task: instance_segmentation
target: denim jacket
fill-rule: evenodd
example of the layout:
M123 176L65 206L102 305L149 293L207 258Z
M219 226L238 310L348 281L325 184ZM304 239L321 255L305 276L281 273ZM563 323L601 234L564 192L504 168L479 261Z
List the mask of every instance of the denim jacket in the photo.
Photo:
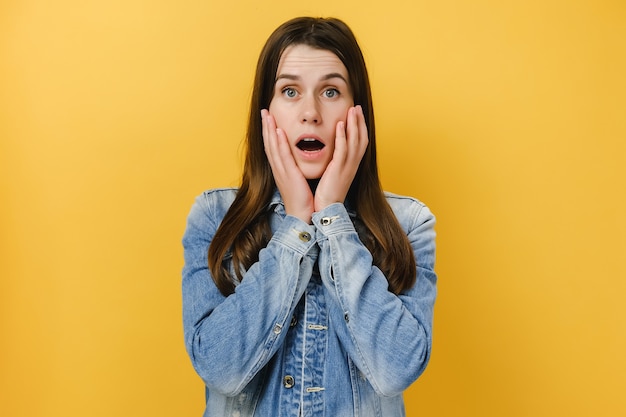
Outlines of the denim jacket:
M433 312L436 293L434 217L426 206L415 199L386 193L387 200L409 238L417 263L416 285L397 296L388 291L387 279L372 262L372 256L360 240L351 219L354 215L343 204L335 203L313 214L312 225L286 214L278 191L272 199L270 224L273 234L267 246L260 251L258 261L249 268L233 294L226 297L216 288L207 264L207 251L215 233L236 194L236 189L214 189L197 197L189 215L183 241L185 264L183 270L183 317L185 344L193 366L206 385L206 408L204 416L235 417L257 416L396 417L405 415L402 393L425 369L431 353Z

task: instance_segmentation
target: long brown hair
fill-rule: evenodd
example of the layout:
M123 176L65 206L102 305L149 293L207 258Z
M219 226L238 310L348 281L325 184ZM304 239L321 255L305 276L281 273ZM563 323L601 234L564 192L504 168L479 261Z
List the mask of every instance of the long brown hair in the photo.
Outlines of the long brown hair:
M339 19L302 17L290 20L278 27L267 40L258 60L251 102L247 133L247 149L241 185L232 204L218 228L208 250L208 264L217 287L226 296L234 292L235 280L242 281L245 271L258 260L259 251L266 246L271 236L268 207L276 186L263 144L260 111L269 107L274 92L276 72L282 54L289 45L302 44L332 52L339 57L347 69L354 102L362 106L369 135L369 143L346 199L354 206L357 215L354 221L360 238L371 253L375 264L387 277L390 291L396 294L413 286L416 275L415 259L409 241L386 200L380 183L377 166L374 115L368 74L361 50L350 28ZM229 270L229 250L235 277Z

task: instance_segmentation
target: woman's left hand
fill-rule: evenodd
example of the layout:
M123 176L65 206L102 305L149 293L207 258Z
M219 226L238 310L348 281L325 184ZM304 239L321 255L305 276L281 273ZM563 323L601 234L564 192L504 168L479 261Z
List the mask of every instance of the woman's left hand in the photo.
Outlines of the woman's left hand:
M366 123L361 105L358 105L349 109L346 122L338 122L336 129L336 136L333 157L326 169L317 187L314 197L315 211L319 211L332 204L338 202L343 203L355 176L369 141Z

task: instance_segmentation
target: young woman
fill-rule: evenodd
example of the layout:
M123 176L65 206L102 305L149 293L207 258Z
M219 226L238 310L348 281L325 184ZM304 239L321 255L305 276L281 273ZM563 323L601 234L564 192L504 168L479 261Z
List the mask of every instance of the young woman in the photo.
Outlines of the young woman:
M241 185L238 189L216 189L200 194L191 210L184 238L183 315L186 347L194 367L206 385L206 416L327 416L405 416L402 393L423 372L430 357L434 300L436 293L434 217L426 206L414 199L382 192L376 164L374 118L368 76L362 54L351 30L338 19L296 18L281 25L269 38L258 61L247 134L247 153Z

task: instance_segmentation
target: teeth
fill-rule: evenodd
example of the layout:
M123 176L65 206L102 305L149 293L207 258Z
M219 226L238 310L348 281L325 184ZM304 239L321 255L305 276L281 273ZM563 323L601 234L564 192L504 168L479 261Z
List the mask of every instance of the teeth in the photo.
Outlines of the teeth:
M302 150L305 151L316 151L320 150L324 148L324 144L320 141L318 139L309 137L304 137L306 138L302 138L296 146Z

